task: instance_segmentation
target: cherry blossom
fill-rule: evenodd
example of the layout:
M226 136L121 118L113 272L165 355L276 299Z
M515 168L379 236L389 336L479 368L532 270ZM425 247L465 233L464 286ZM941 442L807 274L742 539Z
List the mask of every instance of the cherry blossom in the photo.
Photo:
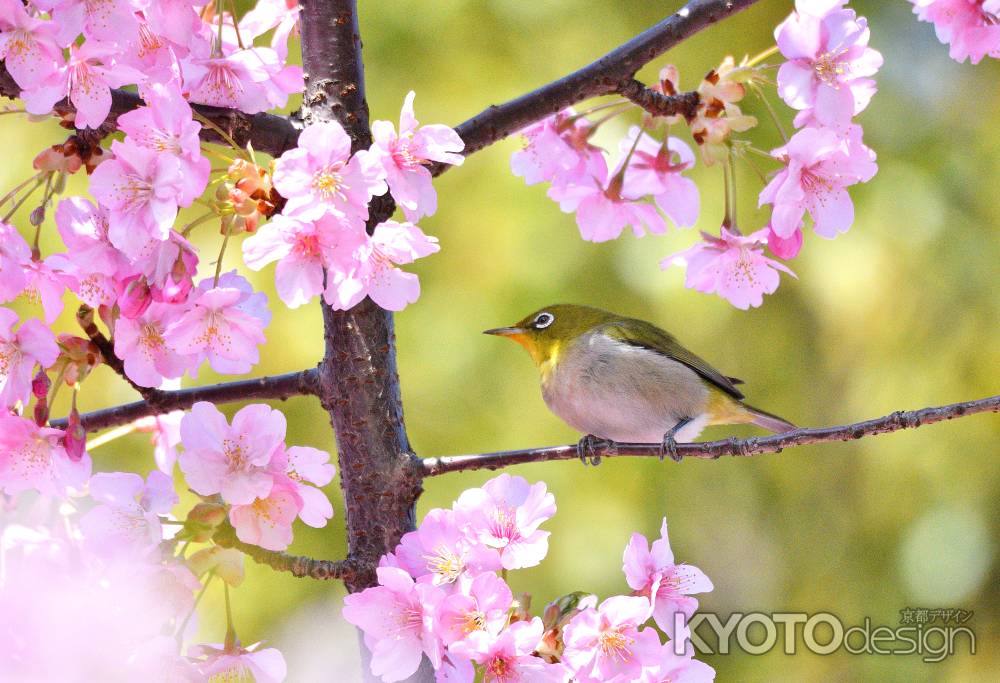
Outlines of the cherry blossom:
M498 634L508 622L508 612L512 605L513 597L510 589L504 581L491 571L478 574L474 579L466 579L458 584L458 590L444 598L439 604L435 615L436 631L446 646L464 639L475 632L484 631L491 634ZM426 523L426 519L421 524L421 529Z
M524 478L504 473L485 483L482 487L466 490L455 503L456 519L461 526L467 525L471 534L487 547L494 548L500 552L502 566L507 569L517 569L537 565L547 552L549 532L539 530L539 525L556 513L556 508L553 495L547 491L543 481L530 486Z
M82 33L89 41L103 41L111 43L121 43L130 39L137 31L136 4L131 0L117 0L97 2L90 0L43 0L39 5L51 11L52 17L60 27L60 33L67 42L72 42Z
M0 5L0 57L11 76L22 89L31 89L57 72L64 61L61 48L57 41L56 26L53 22L40 20L28 14L23 4L14 0L7 0Z
M801 225L804 213L808 211L813 220L813 228L821 237L832 238L850 228L854 218L854 206L845 188L850 185L870 180L877 171L874 153L860 142L861 132L860 127L852 125L849 138L844 139L831 129L806 128L796 133L786 145L773 151L772 155L787 164L760 193L760 204L774 204L770 228L781 238L790 238Z
M388 683L405 679L416 671L423 655L427 655L433 666L437 667L441 660L441 648L432 626L433 612L443 596L442 590L430 584L417 584L405 570L392 567L378 567L377 572L379 585L345 597L342 613L345 619L363 631L366 645L372 653L371 672Z
M78 128L98 128L105 120L110 112L112 101L110 89L119 86L143 81L145 77L142 73L123 64L114 63L113 56L117 54L117 49L112 46L89 41L80 46L70 45L70 60L37 84L21 93L26 109L32 114L48 114L59 100L68 97L76 111L74 125Z
M464 143L455 131L448 126L437 124L418 127L413 108L415 93L411 90L406 97L402 108L398 135L391 121L375 121L372 125L373 142L370 152L385 170L387 184L394 200L402 208L407 221L416 221L423 216L434 215L437 207L436 193L431 182L432 178L426 164L433 161L460 166L464 159L460 153L464 148Z
M550 664L532 654L542 637L543 627L541 620L536 617L530 621L515 622L495 637L481 630L472 632L465 640L453 643L452 652L465 656L481 665L484 683L566 683L570 676L569 671L562 664Z
M692 616L698 605L697 599L688 596L692 594L711 591L714 586L700 569L686 564L675 564L667 533L667 523L664 517L661 527L661 537L653 542L650 548L645 536L634 533L624 552L623 567L628 585L639 594L649 598L652 608L652 615L657 624L670 638L675 638L675 614L683 612L685 623Z
M41 305L45 322L50 325L56 320L64 308L63 295L67 289L76 291L80 288L77 280L72 274L76 269L66 256L61 254L53 254L43 260L31 259L23 265L26 282L22 295L31 303Z
M649 195L653 196L658 207L679 227L688 227L694 224L698 218L700 200L697 185L690 179L683 176L682 172L694 166L695 156L686 143L675 137L669 137L660 143L645 133L640 134L640 128L634 125L620 143L620 151L627 156L634 146L624 177L623 194L634 199ZM640 136L636 143L636 135Z
M113 555L124 552L140 554L153 551L163 538L163 531L158 515L167 513L178 501L178 495L174 492L172 479L155 469L149 475L145 485L139 475L125 472L99 473L94 475L89 482L89 492L92 498L99 503L80 519L80 527L91 548L100 555Z
M116 321L114 329L114 352L123 362L125 372L129 379L140 386L159 387L165 378L177 378L196 367L199 360L197 356L180 354L167 342L164 335L168 327L185 312L182 307L156 303L151 303L138 315L130 317L123 315Z
M180 430L184 450L179 457L179 464L190 487L201 495L221 494L224 501L236 505L246 505L267 497L273 487L274 477L267 468L273 456L283 447L286 427L286 421L282 413L262 404L250 404L236 413L230 426L223 414L212 404L203 401L195 403L181 421Z
M48 368L54 364L59 353L53 333L38 320L28 320L21 324L15 333L14 327L19 319L16 313L8 309L0 307L0 406L10 407L18 402L27 403L31 394L31 382L35 367Z
M172 476L178 455L178 447L181 443L180 425L185 414L183 410L176 410L164 414L142 418L135 423L137 431L150 433L152 444L154 448L154 459L160 471Z
M933 23L937 37L943 43L949 45L949 54L952 59L963 63L967 58L973 64L977 64L985 56L1000 57L1000 2L996 0L909 0L914 6L914 12L921 21Z
M8 494L13 495L25 490L34 489L46 495L57 497L66 497L68 490L81 488L91 475L91 458L86 452L76 461L69 456L61 443L66 434L61 430L38 426L32 421L13 415L0 415L0 486Z
M388 220L378 225L368 241L356 251L357 266L349 271L331 271L328 275L324 298L333 308L345 310L354 306L367 295L378 305L388 310L399 311L417 300L421 291L417 275L400 270L397 266L410 263L419 258L440 251L436 238L425 234L416 225Z
M85 303L93 308L114 303L118 295L119 279L130 272L130 267L124 256L112 246L108 237L108 214L105 208L96 206L82 197L70 197L59 202L55 216L56 226L67 248L65 270L71 275L75 293Z
M181 355L199 354L200 358L206 358L215 371L232 374L247 373L259 359L258 345L267 341L262 331L270 321L270 313L266 308L266 294L253 292L247 281L233 272L221 277L216 287L211 280L204 280L192 295L188 311L172 322L164 332L164 340Z
M809 14L800 8L808 2L799 0L796 5L798 9L776 28L775 37L782 54L789 60L780 67L777 75L778 93L787 104L795 109L809 112L807 116L826 126L846 127L852 117L865 109L876 89L872 78L882 64L882 55L868 46L869 30L865 18L857 18L853 10L836 7L823 15ZM797 124L801 125L804 119L797 117Z
M272 458L271 469L283 477L298 496L301 501L298 511L299 518L306 524L315 528L323 528L334 513L332 505L325 493L318 488L328 485L336 474L336 467L329 462L331 454L313 447L293 446Z
M763 303L763 294L773 293L779 285L779 270L795 276L786 266L763 255L762 249L766 244L767 228L746 236L733 232L723 227L718 238L702 232L703 240L692 247L664 258L659 265L664 269L672 265L687 267L685 286L707 293L717 293L738 308L745 310L752 306L757 307Z
M368 215L367 205L371 198L386 193L385 171L372 155L362 152L351 156L351 139L341 125L335 122L323 122L307 126L299 136L297 147L284 153L277 161L273 178L275 189L288 200L283 213L306 221L318 219L325 213L329 213L360 231Z
M114 158L101 163L91 176L91 191L100 204L109 210L108 236L112 244L134 260L148 252L152 241L167 240L176 217L180 198L188 194L184 188L186 182L179 159L173 155L156 153L127 139L111 143Z
M181 61L185 86L190 101L214 106L234 108L251 114L286 105L288 93L301 92L303 86L301 67L285 65L276 51L270 48L254 47L227 50L227 54L220 54L213 46L213 42L195 43L191 55Z
M272 479L273 484L267 494L259 497L248 504L234 504L229 511L229 519L236 532L237 537L243 542L253 544L269 550L280 551L285 550L291 542L293 537L292 525L303 506L303 502L294 483L286 477Z
M17 297L27 286L27 279L24 270L31 259L31 250L25 241L14 227L0 220L0 302L9 301Z
M665 646L660 650L657 663L644 669L642 677L638 680L642 683L712 683L715 679L715 671L708 665L690 656L677 655L670 646Z
M559 185L575 183L592 171L605 163L601 150L587 141L593 131L592 124L584 117L579 115L570 107L556 114L523 129L520 134L526 138L526 147L512 155L510 164L513 174L524 178L526 184L531 185L544 181Z
M650 603L644 596L617 596L606 599L596 609L590 608L579 613L564 627L563 636L564 644L563 661L578 683L596 683L615 680L626 681L639 679L644 666L654 663L662 647L655 629L639 629L650 616Z
M228 650L224 645L200 645L189 649L189 655L198 659L197 668L202 680L238 681L251 680L257 683L281 683L287 677L287 665L281 652L274 648L260 648L261 643L256 643L246 648L236 646Z
M434 509L426 515L418 529L403 536L394 554L398 566L405 569L418 581L428 581L436 585L453 584L464 577L470 578L482 573L500 569L500 555L494 550L469 540L456 523L456 515L452 510Z
M325 215L313 222L306 222L284 215L278 215L243 242L244 261L252 270L259 270L267 264L276 260L275 281L277 291L283 302L291 308L297 308L324 292L324 269L333 268L342 273L346 273L356 266L355 253L369 242L364 232L346 226L330 215Z

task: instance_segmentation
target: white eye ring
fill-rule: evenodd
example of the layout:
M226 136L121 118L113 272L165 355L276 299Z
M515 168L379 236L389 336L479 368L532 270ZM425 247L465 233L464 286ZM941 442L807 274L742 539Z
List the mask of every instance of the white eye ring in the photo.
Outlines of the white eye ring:
M555 318L551 313L543 312L537 315L533 322L533 326L537 329L543 329L548 327L554 322Z

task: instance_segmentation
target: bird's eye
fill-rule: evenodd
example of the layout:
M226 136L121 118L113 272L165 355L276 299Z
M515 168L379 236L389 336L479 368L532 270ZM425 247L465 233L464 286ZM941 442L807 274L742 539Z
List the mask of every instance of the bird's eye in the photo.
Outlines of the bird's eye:
M554 322L555 318L553 315L547 312L542 312L537 315L534 320L532 326L537 329L543 329L549 326Z

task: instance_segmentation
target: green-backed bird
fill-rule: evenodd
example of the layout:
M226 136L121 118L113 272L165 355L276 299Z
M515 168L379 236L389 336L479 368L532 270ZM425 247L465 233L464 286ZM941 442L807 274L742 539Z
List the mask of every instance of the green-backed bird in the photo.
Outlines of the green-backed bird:
M723 375L698 356L686 349L670 334L650 323L588 306L557 304L540 309L510 327L485 330L486 334L510 337L528 350L539 371L543 398L550 409L570 426L586 435L580 442L580 455L583 460L596 440L632 443L662 443L662 453L677 459L676 443L694 440L707 425L752 424L776 433L795 429L795 424L744 403L744 396L735 385L743 381Z

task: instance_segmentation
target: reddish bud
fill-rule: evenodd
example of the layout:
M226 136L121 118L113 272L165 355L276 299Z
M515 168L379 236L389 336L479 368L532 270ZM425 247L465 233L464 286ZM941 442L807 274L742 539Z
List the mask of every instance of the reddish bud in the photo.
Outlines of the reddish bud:
M143 314L152 302L151 290L145 277L136 275L126 280L124 290L118 301L119 308L122 316L129 319L134 319Z
M82 426L79 414L74 405L70 413L64 439L63 444L68 456L75 461L79 461L82 457L86 450L86 432Z

